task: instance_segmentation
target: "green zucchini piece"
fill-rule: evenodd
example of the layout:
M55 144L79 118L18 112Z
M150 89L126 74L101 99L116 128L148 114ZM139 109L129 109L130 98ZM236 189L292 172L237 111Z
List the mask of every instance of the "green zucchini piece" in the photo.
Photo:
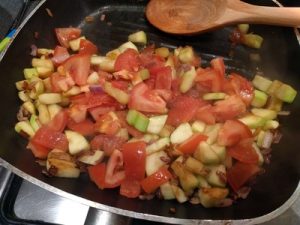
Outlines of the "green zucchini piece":
M162 195L162 196L165 200L169 200L177 198L175 196L172 188L170 182L167 182L163 184L160 187L160 191Z
M279 99L283 101L288 103L292 103L294 100L297 94L297 92L294 88L289 85L285 84L282 84L275 92L275 96Z
M193 121L192 128L193 132L199 133L203 133L205 129L206 125L204 122L200 121L195 121L194 123Z
M246 125L250 128L252 129L254 128L258 128L264 126L264 125L266 121L267 120L259 116L254 115L250 114L252 115L248 115L241 118L238 120L240 121Z
M260 91L267 92L267 91L271 85L272 83L272 81L264 77L259 75L255 75L254 79L252 80L252 84L253 84L255 88L259 89Z
M131 109L130 109L127 114L127 115L126 119L128 124L130 125L134 125L139 112L135 110Z
M40 124L38 118L36 115L31 115L30 119L29 121L31 126L35 132L42 126Z
M248 33L249 28L249 24L238 24L238 28L241 33L246 34Z
M195 67L192 67L189 71L185 72L182 77L182 81L180 85L180 91L183 93L185 93L193 86L195 77L196 77L196 72Z
M259 108L264 106L267 102L268 98L268 95L264 92L258 90L254 90L254 95L253 99L251 103L251 106Z
M273 110L260 108L252 108L251 111L254 115L261 117L267 120L271 120L276 118L277 116L277 112Z
M207 93L202 96L202 99L205 100L221 100L226 98L224 97L228 96L224 93L220 92L216 92L214 93Z
M138 113L138 115L135 121L134 126L136 129L142 132L146 132L147 130L147 129L149 122L149 118L142 114L143 113Z
M16 123L15 127L15 131L18 133L24 133L30 137L33 137L35 133L34 129L31 126L28 120L24 121L21 121L17 123Z
M221 165L214 166L210 166L208 167L210 171L207 177L207 180L210 185L218 187L225 187L226 185L226 184L225 180L221 179L221 176L220 178L219 174L223 174L226 178L226 170L225 166L221 164Z
M167 58L169 56L170 52L168 48L164 47L160 47L160 48L155 49L155 54L160 56L164 58Z
M258 49L261 48L262 42L263 44L263 39L260 35L254 34L250 33L252 34L244 34L243 36L242 43L247 46L249 47Z
M145 80L149 78L150 77L150 73L148 69L143 69L139 71L138 70L138 74L142 80Z
M109 82L105 82L104 85L104 91L109 95L114 98L120 103L126 105L128 103L129 99L129 95L127 93L120 89L113 87L111 83Z
M274 96L270 96L268 101L267 103L267 107L265 108L269 109L274 110L278 112L282 110L283 102L283 101Z
M269 95L275 95L275 93L283 84L282 82L278 80L274 80L268 89L267 92Z
M29 80L33 77L38 77L38 75L39 75L37 70L35 69L37 68L26 68L22 71L24 72L24 76L26 80Z
M128 40L131 42L135 43L146 44L147 42L147 36L145 32L143 31L138 31L138 32L131 34L128 36Z
M149 120L149 124L147 128L147 132L155 134L159 134L163 128L167 120L168 115L161 115L159 116L150 117Z

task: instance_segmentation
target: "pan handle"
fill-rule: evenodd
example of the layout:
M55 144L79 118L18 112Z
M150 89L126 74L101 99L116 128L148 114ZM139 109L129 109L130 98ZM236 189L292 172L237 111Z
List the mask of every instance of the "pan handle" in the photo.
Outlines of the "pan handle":
M132 221L132 218L127 217L119 215L105 211L99 210L94 208L90 208L88 212L87 218L84 224L85 225L92 225L96 224L107 225L130 225Z

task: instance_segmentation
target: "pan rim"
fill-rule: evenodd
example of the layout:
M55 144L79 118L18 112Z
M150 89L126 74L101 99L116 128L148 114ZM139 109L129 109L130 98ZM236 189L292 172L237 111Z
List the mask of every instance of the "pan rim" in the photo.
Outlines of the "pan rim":
M259 224L268 221L277 217L283 213L292 206L295 201L300 197L300 180L298 183L297 187L289 199L285 202L279 207L271 212L261 216L247 219L227 220L196 219L183 219L179 218L162 216L131 211L110 206L89 200L72 194L55 187L40 180L20 170L9 163L0 158L0 165L7 169L13 173L38 186L53 193L57 194L61 196L85 205L108 212L128 217L145 220L149 220L157 222L161 222L171 224L201 225L211 225L209 224L220 225L228 224L235 225L246 225ZM39 4L28 15L17 29L10 42L4 50L0 54L0 61L2 60L8 49L18 34L23 28L29 20L47 0L41 0ZM300 33L298 28L294 28L294 32L298 41L300 48ZM281 3L276 0L270 0L280 7L283 7Z

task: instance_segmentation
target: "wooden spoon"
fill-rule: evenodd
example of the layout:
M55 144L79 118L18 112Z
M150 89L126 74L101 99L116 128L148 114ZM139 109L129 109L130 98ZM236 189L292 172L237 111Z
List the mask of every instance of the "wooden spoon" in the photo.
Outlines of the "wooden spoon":
M177 34L195 34L208 31L225 25L241 23L254 23L287 26L300 26L300 8L290 7L291 8L257 6L245 3L239 0L151 0L148 4L146 10L146 16L150 23L159 29L168 33Z

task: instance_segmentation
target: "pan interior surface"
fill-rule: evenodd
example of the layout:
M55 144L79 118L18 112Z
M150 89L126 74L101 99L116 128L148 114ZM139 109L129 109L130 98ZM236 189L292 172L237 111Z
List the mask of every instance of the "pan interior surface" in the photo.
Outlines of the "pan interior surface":
M201 35L189 37L172 36L161 32L149 25L144 16L144 7L148 1L120 1L88 0L84 1L76 0L51 0L42 5L19 33L0 63L0 91L2 98L2 102L0 130L2 136L0 140L0 157L13 166L31 176L47 184L84 199L110 207L126 210L141 214L185 219L208 220L227 220L250 219L270 213L286 202L297 188L300 176L300 153L298 144L300 137L300 102L298 96L293 104L285 107L291 112L290 116L280 118L283 137L280 143L273 146L271 164L265 166L266 172L257 179L247 200L240 200L228 208L222 208L206 209L198 205L193 205L189 203L181 204L174 201L164 201L156 199L148 201L128 199L119 195L118 190L100 190L91 182L86 174L81 175L79 179L48 178L41 174L41 168L36 164L30 151L26 149L26 140L18 135L14 130L18 108L20 104L15 87L15 82L22 79L23 69L31 63L30 46L34 44L39 47L52 48L57 44L53 28L62 27L80 27L86 37L97 45L103 54L127 41L128 35L139 30L143 30L147 33L149 41L159 46L173 47L191 45L201 57L204 65L215 56L224 56L227 71L235 71L251 79L258 70L262 72L272 80L277 79L292 85L296 90L300 90L300 48L292 28L252 25L250 30L264 37L263 47L259 50L255 50L240 46L233 47L228 39L233 29L229 27ZM93 22L86 22L86 16L94 16ZM259 55L260 61L252 61L252 55ZM259 4L270 5L271 1L263 0ZM46 12L46 8L51 10L53 17L49 16ZM170 213L170 207L176 208L176 213ZM34 38L35 31L39 33L39 39ZM130 213L126 216L135 216ZM92 204L98 208L98 204Z

